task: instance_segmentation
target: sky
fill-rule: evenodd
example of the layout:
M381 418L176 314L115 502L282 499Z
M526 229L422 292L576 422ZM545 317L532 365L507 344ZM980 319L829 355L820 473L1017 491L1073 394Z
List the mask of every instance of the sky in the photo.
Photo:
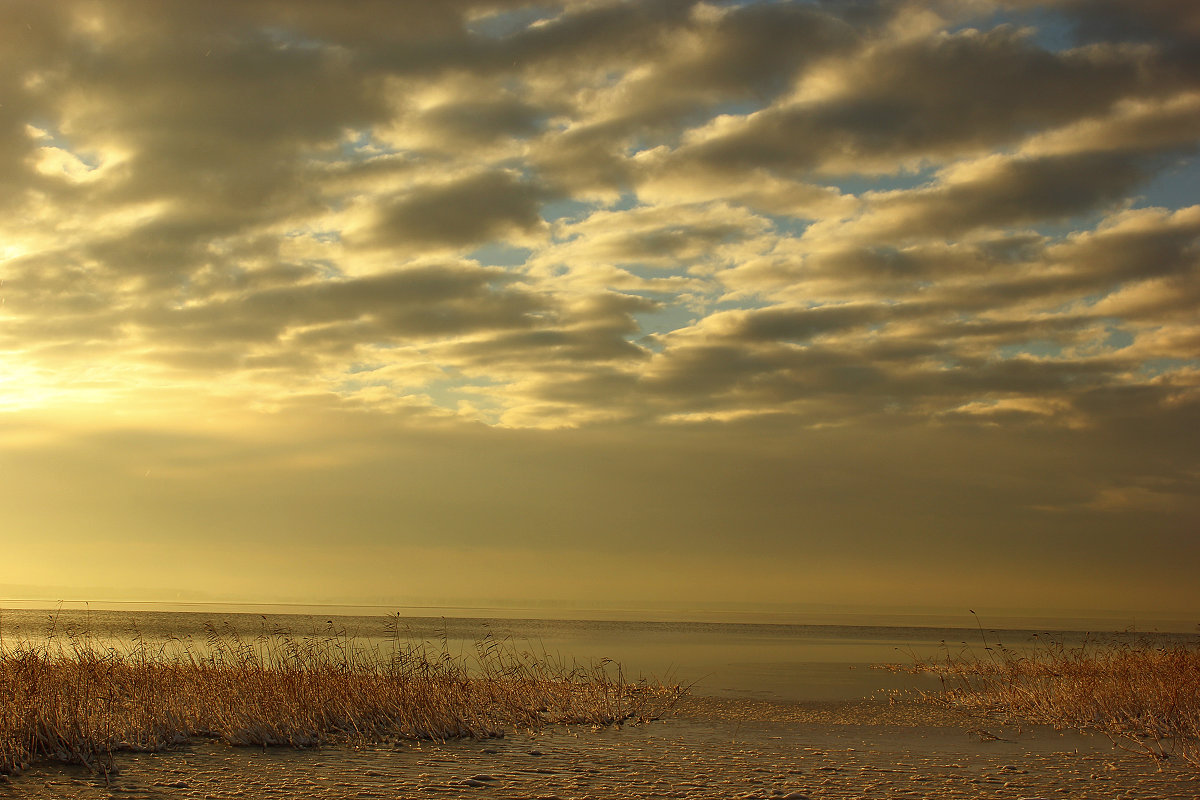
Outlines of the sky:
M0 14L0 598L630 608L1095 609L1200 616L1200 161L1200 6L1190 0L989 0L777 2L447 0L443 2L5 0Z

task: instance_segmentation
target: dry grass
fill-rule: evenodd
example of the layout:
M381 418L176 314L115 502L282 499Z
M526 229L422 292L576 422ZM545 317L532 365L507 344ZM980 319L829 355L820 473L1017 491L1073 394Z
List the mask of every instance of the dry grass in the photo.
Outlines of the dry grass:
M681 695L677 688L625 683L619 667L605 662L585 669L519 650L511 643L485 639L469 654L451 655L444 643L441 649L405 643L397 633L390 647L368 647L336 631L299 638L276 630L248 640L210 625L206 641L176 640L151 647L136 634L129 645L99 644L87 635L48 636L40 641L0 642L0 775L16 772L36 760L53 759L108 773L115 752L126 750L157 751L199 736L237 745L286 745L300 747L350 740L437 739L498 736L515 729L538 729L550 724L611 725L657 717Z
M1005 722L1023 722L1102 733L1124 749L1152 757L1161 763L1173 758L1200 770L1200 648L1193 644L1111 643L1092 641L1072 648L1052 640L1033 650L1015 650L985 641L983 651L968 650L928 660L917 660L913 671L936 674L942 681L942 693L925 695L931 700L953 707L978 712Z

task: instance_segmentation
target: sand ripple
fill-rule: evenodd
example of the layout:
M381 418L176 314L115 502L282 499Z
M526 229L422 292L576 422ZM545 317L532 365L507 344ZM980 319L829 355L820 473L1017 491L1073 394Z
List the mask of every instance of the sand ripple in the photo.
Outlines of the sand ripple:
M893 705L881 700L852 704L790 705L696 697L672 720L622 729L556 729L536 735L517 734L496 740L326 748L318 750L250 750L197 741L172 753L119 755L120 772L109 786L78 768L38 767L0 787L0 797L39 798L471 798L741 798L760 800L903 798L1106 798L1193 800L1200 796L1200 780L1185 769L1159 769L1151 762L1113 749L1106 740L1040 729L1017 731L906 703Z

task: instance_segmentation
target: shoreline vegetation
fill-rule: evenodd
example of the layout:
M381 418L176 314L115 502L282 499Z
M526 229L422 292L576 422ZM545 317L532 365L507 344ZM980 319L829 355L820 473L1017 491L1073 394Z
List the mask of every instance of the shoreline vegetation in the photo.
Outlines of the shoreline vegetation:
M886 668L936 675L941 681L941 692L921 692L924 700L1007 724L1040 725L1103 734L1117 747L1152 759L1158 763L1180 762L1200 772L1200 646L1184 644L1157 644L1148 640L1133 643L1090 640L1071 648L1047 636L1038 647L1013 649L997 640L989 643L981 627L983 650L968 648L927 659L915 658L910 666ZM991 735L981 727L979 735L986 738Z
M258 633L209 622L187 637L144 637L134 622L128 634L96 636L89 621L61 625L55 615L44 632L32 637L0 626L0 782L38 762L77 764L108 779L119 752L157 752L200 739L236 746L287 747L498 737L560 725L616 726L646 722L669 714L688 693L684 687L650 681L627 682L620 665L607 659L584 667L507 638L485 637L453 653L445 630L418 641L397 614L389 619L383 636L364 641L329 622L300 634L263 622ZM1044 636L1034 648L1008 648L980 628L982 647L943 648L939 655L876 668L937 676L942 690L919 692L917 699L1005 725L1041 725L1101 734L1123 749L1200 772L1200 644L1157 641L1088 640L1074 647ZM993 738L983 726L977 735Z
M315 746L332 743L503 737L507 731L541 729L551 725L609 726L650 721L668 712L686 691L679 686L626 681L619 665L607 660L585 667L519 647L513 641L485 638L469 653L452 654L445 640L438 646L405 640L398 617L389 622L390 647L368 647L334 626L302 636L274 628L250 639L208 623L203 641L190 638L149 643L135 630L127 644L99 643L87 631L48 631L44 639L8 642L0 635L0 775L14 775L38 760L78 764L105 775L115 771L114 754L123 751L160 751L198 737L238 746Z

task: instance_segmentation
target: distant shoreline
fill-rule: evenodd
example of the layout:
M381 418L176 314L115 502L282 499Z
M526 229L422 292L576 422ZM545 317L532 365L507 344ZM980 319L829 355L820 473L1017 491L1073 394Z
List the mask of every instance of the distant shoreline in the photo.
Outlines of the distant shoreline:
M873 627L977 629L978 623L968 611L960 614L925 612L882 613L865 611L767 611L641 608L575 608L542 606L407 605L221 601L85 600L51 600L43 598L0 598L0 609L41 610L71 609L78 610L186 613L325 615L347 617L392 615L476 619L544 620L779 625L816 625ZM1150 615L1104 611L1038 615L986 610L980 612L979 619L987 630L1114 633L1129 632L1200 634L1200 617L1182 613Z

